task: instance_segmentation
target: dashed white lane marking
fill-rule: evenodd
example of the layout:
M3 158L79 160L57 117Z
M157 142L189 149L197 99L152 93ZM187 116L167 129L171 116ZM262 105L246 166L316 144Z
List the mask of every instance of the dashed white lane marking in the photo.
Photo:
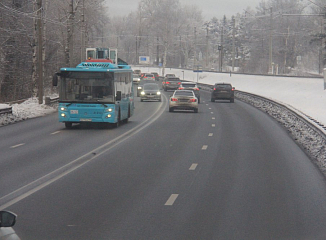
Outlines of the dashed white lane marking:
M213 108L208 108L211 109Z
M23 143L9 147L13 149L14 148L15 148L25 145L25 143Z
M60 133L60 131L57 131L52 133L50 134L53 135Z
M203 145L202 150L207 150L208 146L207 145Z
M207 104L206 104L207 106L209 105Z
M165 204L165 205L172 206L177 198L179 194L172 194Z
M212 127L215 127L215 124L212 124Z
M212 117L212 120L215 120L215 117Z
M213 133L209 133L208 136L211 136L209 137L213 136Z
M192 164L190 168L188 169L191 170L195 170L198 165L199 164Z
M212 115L214 112L211 112Z

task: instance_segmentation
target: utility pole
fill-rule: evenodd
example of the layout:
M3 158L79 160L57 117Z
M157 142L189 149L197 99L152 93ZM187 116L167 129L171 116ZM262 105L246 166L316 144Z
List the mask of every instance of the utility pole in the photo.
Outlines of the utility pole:
M232 39L232 72L234 72L235 58L235 17L233 17L233 24Z
M209 52L209 42L208 29L209 31L208 27L208 23L206 26L206 62L205 64L207 69L209 69L208 65L208 61L209 57L208 58Z
M37 0L37 24L38 44L38 54L37 52L38 60L38 96L39 104L43 104L43 58L43 38L42 19L42 12L43 14L42 7L42 0Z
M273 25L273 9L271 6L270 11L270 31L269 48L269 73L272 74L273 74L273 65L272 67L273 62L272 51L273 50L272 47L273 42L272 41Z
M79 62L82 62L86 60L86 56L84 55L86 55L85 42L85 33L86 29L85 24L85 3L84 1L86 0L83 0L82 5L82 22L81 29L82 27L81 32L81 61Z
M324 36L323 51L323 67L326 68L326 7L325 5L323 15L324 23L323 21L324 29L324 34L323 38Z
M197 56L196 47L197 43L196 38L197 33L196 31L196 27L194 27L194 69L197 69Z
M69 3L70 9L69 16L68 21L69 19L68 28L68 46L69 66L72 67L73 67L73 48L74 46L73 41L74 19L74 10L73 1L75 0L71 0L70 5Z
M157 51L156 56L156 60L158 67L160 63L159 62L159 38L157 35L157 49L156 53Z
M220 52L219 71L222 72L223 70L223 52L224 36L224 26L222 26L221 39L221 44L219 48Z

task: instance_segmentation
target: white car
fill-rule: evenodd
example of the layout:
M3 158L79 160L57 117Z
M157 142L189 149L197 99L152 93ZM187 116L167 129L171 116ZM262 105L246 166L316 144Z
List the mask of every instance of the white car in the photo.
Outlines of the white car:
M191 90L175 90L173 95L170 97L169 102L169 112L173 112L173 111L178 109L183 110L192 110L196 113L198 113L198 100L193 91Z
M138 84L140 81L141 80L140 75L136 74L133 74L133 82L136 84Z

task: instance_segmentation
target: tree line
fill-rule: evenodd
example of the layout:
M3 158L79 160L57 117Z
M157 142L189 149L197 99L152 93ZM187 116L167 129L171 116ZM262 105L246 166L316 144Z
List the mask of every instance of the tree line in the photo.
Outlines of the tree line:
M234 16L224 16L221 20L215 17L209 20L204 20L202 12L195 6L182 5L178 0L139 0L138 8L126 16L111 16L110 12L114 11L114 6L110 6L110 1L100 0L42 0L42 7L38 9L37 0L1 0L0 5L0 102L22 99L37 95L38 61L42 61L44 66L43 75L45 94L52 93L51 82L53 73L66 66L75 66L85 58L85 47L104 47L117 48L119 57L130 64L139 64L139 56L149 56L153 65L168 67L179 67L191 69L195 67L217 71L236 71L244 73L281 74L303 75L309 73L321 73L325 63L326 3L322 0L262 0L254 9L248 8ZM38 60L37 18L42 20L43 43L42 48L43 58Z

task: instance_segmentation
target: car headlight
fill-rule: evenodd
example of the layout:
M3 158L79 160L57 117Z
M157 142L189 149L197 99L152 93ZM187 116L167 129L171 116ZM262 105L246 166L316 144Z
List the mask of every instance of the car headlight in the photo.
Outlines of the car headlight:
M158 90L157 95L161 95L161 92L159 91Z
M145 95L145 92L143 91L142 90L141 95Z
M142 87L138 86L138 90L142 89Z

